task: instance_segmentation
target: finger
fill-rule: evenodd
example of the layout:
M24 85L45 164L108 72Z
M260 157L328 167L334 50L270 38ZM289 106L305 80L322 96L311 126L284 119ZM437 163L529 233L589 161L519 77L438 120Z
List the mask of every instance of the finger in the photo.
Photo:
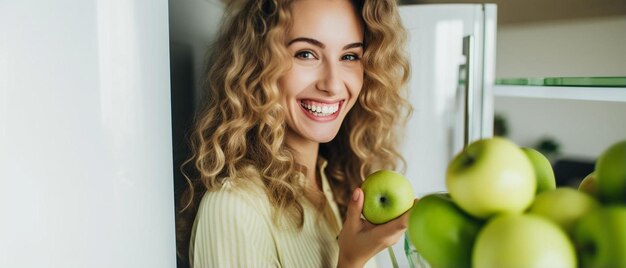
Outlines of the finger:
M353 193L352 197L348 206L346 218L344 226L351 228L358 228L361 224L361 216L363 204L363 194L361 188L356 188Z

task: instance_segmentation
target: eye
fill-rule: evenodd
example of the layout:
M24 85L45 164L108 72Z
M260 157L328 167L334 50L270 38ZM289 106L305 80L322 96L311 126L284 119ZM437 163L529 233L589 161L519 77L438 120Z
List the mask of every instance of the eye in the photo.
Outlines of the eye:
M344 61L358 61L360 59L358 55L354 54L349 54L342 56L341 60Z
M310 51L299 51L294 55L296 58L308 60L312 59L316 59L315 55Z

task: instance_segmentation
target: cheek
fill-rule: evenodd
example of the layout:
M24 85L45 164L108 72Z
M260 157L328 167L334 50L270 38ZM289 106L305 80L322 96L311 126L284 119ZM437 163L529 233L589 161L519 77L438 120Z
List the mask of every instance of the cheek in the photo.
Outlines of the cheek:
M347 74L346 79L347 84L348 88L350 94L353 99L357 99L359 95L362 90L364 82L364 72L362 68L361 69L357 69L352 71Z
M279 79L277 84L280 96L280 103L286 111L289 110L289 105L288 105L291 99L293 99L296 93L294 91L293 93L294 85L292 85L292 80L287 76L283 76L283 77Z
M344 74L346 78L345 80L350 97L347 108L346 112L349 112L354 106L358 100L360 94L361 94L364 82L364 72L362 68L356 68Z
M304 89L305 89L310 79L311 74L298 69L299 68L293 68L283 75L278 81L278 86L281 93L284 99L287 99L295 96Z

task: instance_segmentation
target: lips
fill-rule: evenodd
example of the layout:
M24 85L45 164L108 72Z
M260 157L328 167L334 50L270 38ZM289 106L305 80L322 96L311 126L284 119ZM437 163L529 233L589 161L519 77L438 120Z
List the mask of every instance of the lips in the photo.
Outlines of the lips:
M315 120L320 120L324 121L333 119L337 116L343 102L343 100L330 103L314 101L312 100L301 100L300 105L303 111L311 118Z

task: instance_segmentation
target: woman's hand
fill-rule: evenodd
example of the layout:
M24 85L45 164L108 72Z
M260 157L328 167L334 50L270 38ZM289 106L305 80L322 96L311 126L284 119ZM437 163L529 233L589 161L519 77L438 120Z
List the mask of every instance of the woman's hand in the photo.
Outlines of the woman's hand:
M363 191L358 187L354 192L347 210L347 216L343 228L338 236L339 250L339 259L338 268L355 267L362 267L367 261L386 248L396 243L402 236L408 225L410 210L399 217L389 222L379 225L372 224L361 218L361 214L363 205Z

